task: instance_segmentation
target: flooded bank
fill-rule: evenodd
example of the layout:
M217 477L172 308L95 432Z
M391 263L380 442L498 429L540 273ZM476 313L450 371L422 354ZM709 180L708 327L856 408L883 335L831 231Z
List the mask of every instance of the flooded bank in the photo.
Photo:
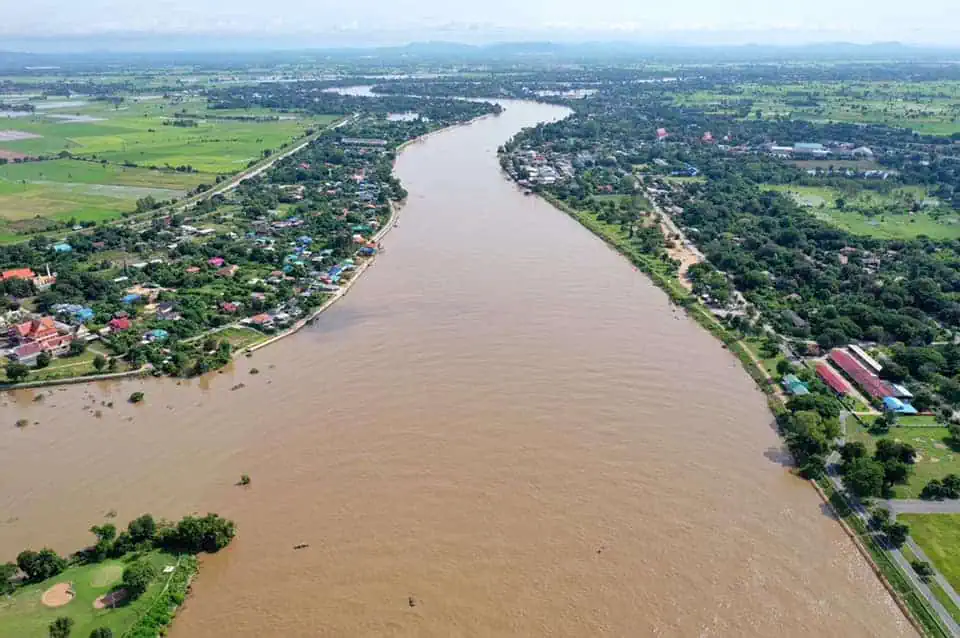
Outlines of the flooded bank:
M173 638L281 636L898 636L913 632L811 488L789 474L763 397L729 352L670 305L662 292L576 222L534 197L525 197L501 176L495 149L522 127L564 116L563 108L508 102L504 113L412 143L401 155L395 170L411 195L377 262L348 294L306 330L199 381L145 380L40 392L21 392L0 398L6 427L0 427L0 549L9 558L28 545L52 544L63 552L89 540L85 530L113 509L122 523L147 510L170 518L210 510L235 519L241 534L227 551L205 559L194 593L174 626ZM147 395L139 406L124 401L137 388ZM233 485L243 472L253 479L248 489ZM29 418L28 428L13 428L16 418Z

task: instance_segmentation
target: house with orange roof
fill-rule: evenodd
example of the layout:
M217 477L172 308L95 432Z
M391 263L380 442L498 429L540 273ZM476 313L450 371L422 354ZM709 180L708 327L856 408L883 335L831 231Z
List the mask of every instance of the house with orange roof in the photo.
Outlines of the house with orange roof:
M0 280L5 281L13 279L34 279L37 275L31 268L19 268L17 269L12 269L4 271L0 275Z
M61 336L52 317L43 317L13 325L8 332L9 339L15 344L22 345L29 343L42 343L46 341Z

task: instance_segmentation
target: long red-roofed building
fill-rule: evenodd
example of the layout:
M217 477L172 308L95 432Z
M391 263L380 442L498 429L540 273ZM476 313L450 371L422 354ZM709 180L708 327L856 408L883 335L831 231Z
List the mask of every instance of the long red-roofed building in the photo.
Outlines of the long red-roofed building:
M850 393L851 389L848 383L826 363L819 363L816 368L816 372L822 381L838 394L844 396Z
M865 392L872 397L879 399L894 396L895 392L892 387L845 350L835 349L829 354L829 359L833 363L849 377Z
M31 268L19 268L4 271L0 274L0 278L3 281L14 279L32 279L37 276Z

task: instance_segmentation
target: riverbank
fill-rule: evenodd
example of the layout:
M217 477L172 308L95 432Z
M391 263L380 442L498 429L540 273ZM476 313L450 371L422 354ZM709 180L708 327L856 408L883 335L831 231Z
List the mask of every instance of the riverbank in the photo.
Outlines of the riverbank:
M356 269L352 277L335 293L313 312L309 316L297 321L291 328L262 342L256 344L234 354L250 354L275 343L298 332L318 318L322 313L330 308L333 304L342 299L363 274L377 260L375 255L362 262ZM372 238L373 243L379 243L395 226L398 220L402 203L390 202L391 214L386 223Z
M573 218L627 259L639 270L648 276L653 283L667 294L671 302L683 309L686 314L721 341L724 347L738 358L743 368L767 397L767 403L773 417L777 418L784 413L786 398L747 346L718 320L680 281L681 274L666 266L661 260L641 252L616 230L615 226L604 224L588 213L577 210L548 193L542 193L538 196L553 207ZM909 576L905 577L864 528L851 528L860 521L854 520L849 525L843 512L851 509L839 492L833 492L833 498L829 498L814 480L811 484L827 506L831 508L844 531L851 539L904 616L920 635L942 637L950 635L936 614L910 585Z

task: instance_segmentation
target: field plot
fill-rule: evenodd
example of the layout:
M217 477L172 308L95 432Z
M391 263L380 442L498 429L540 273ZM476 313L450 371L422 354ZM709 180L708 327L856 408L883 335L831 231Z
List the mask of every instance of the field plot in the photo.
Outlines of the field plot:
M698 91L676 97L676 103L701 107L710 112L749 117L773 118L781 116L818 121L884 124L890 126L905 128L924 134L947 135L960 132L960 83L951 81L923 82L813 82L778 85L740 84L721 91Z
M137 199L151 196L158 200L180 197L204 181L210 175L181 173L110 165L78 160L54 160L50 161L0 165L0 232L10 233L27 230L40 218L58 221L98 222L110 219L133 210Z
M93 157L118 163L131 162L143 167L188 166L202 173L234 173L262 156L264 149L275 149L301 135L309 128L317 128L333 121L336 116L302 116L294 114L272 114L261 109L247 113L243 111L220 112L207 109L203 99L157 99L130 98L118 105L80 100L33 102L37 110L27 116L0 119L0 150L31 155L53 155L65 150L76 156ZM7 139L14 130L18 139Z
M45 638L48 634L48 625L57 617L66 616L75 620L72 635L86 637L97 627L107 627L118 637L131 628L136 620L150 608L171 574L162 575L153 581L145 593L136 600L119 602L115 608L96 608L95 603L100 597L118 589L125 563L121 558L98 563L70 568L50 579L18 590L13 596L0 599L0 635L22 638ZM178 557L155 550L144 557L160 571L165 567L177 565Z
M909 525L911 536L927 556L955 589L960 589L960 539L960 514L901 514L897 518Z
M306 116L259 109L220 111L206 109L205 99L152 97L129 97L117 104L80 99L28 101L36 110L18 117L0 117L0 159L13 160L23 157L62 157L38 162L0 163L0 243L22 241L28 234L50 229L51 222L68 223L103 222L134 210L138 199L150 196L159 201L178 198L202 184L214 185L218 175L236 173L262 158L265 150L275 151L311 130L318 130L336 120L338 116Z
M785 185L769 185L764 188L788 194L801 205L807 207L819 218L851 233L885 239L904 239L925 235L934 239L960 239L960 217L949 208L938 206L936 201L926 198L924 191L917 187L907 187L896 189L887 194L864 190L848 194L834 188Z

